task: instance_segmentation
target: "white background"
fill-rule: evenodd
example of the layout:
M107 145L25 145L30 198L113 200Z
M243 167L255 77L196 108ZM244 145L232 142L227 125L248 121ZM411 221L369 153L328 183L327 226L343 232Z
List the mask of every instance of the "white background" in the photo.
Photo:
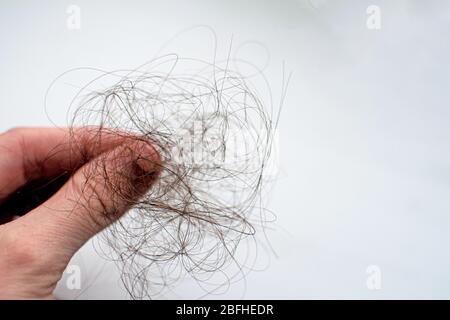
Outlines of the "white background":
M200 30L190 32L185 30L195 25L207 25L216 31L219 56L225 57L232 38L233 50L243 46L239 54L263 68L272 85L275 97L279 96L283 60L292 77L280 122L280 176L269 198L270 208L276 212L278 219L269 235L274 251L266 271L250 273L245 284L239 283L222 295L208 298L450 298L450 96L450 2L413 0L381 1L272 0L227 1L1 1L0 6L0 131L17 126L62 125L66 123L67 105L52 106L45 112L44 95L51 82L61 73L71 68L89 66L109 70L135 67L149 60L177 33L184 34L170 44L170 51L209 59L213 43L209 34ZM70 290L61 282L56 294L61 298L126 298L114 267L97 256L90 243L73 260L82 270L82 290ZM381 30L371 30L366 26L368 5L378 5L381 11ZM81 30L67 29L67 7L77 5L81 10ZM376 265L381 272L381 289L372 291L367 285L367 267ZM169 298L196 298L200 292L187 286L180 286Z

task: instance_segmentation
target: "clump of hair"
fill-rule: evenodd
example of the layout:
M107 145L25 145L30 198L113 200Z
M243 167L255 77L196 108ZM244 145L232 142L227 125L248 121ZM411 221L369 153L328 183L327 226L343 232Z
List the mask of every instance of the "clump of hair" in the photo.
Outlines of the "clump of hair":
M178 281L187 277L194 279L207 293L216 293L242 277L251 269L256 246L251 254L237 255L240 249L256 244L255 235L269 219L261 197L279 114L261 99L249 79L229 67L229 60L223 65L192 59L183 59L175 55L165 55L137 69L104 72L79 91L71 104L71 127L88 126L113 133L124 132L133 133L137 139L146 139L152 143L162 159L162 172L152 188L140 199L131 203L133 209L101 234L107 246L102 248L104 255L116 261L122 271L122 281L130 296L135 299L152 298L164 293L164 289L171 289Z

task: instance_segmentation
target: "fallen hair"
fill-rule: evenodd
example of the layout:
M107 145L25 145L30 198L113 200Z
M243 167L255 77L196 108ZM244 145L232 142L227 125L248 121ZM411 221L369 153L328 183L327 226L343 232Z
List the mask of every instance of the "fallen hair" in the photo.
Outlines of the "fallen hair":
M181 58L172 54L159 57L136 69L109 72L99 71L100 75L79 90L70 104L70 128L89 126L100 133L107 129L110 134L132 133L138 139L150 141L161 157L162 172L149 191L139 199L125 199L133 209L101 234L103 244L98 248L102 255L115 261L121 270L121 281L132 299L142 299L163 296L166 289L172 290L184 278L193 279L206 293L215 294L225 291L234 282L245 278L246 273L253 269L258 249L257 230L263 233L267 223L274 220L274 214L264 206L263 191L268 178L266 172L270 160L279 114L270 103L265 103L249 79L230 67L229 59L223 66L196 59ZM126 197L118 186L110 185L118 197ZM113 84L101 85L109 81Z

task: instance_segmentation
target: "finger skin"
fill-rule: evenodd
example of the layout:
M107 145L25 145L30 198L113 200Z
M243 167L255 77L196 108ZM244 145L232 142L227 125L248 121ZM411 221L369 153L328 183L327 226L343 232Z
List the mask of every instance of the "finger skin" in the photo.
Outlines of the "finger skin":
M99 154L119 145L127 140L136 138L130 134L96 127L83 127L79 128L20 128L12 129L0 135L0 203L13 192L33 179L52 177L66 171L73 171Z
M136 139L127 139L117 146L101 153L79 168L66 184L55 194L42 205L20 218L0 226L0 289L0 298L33 298L46 299L52 297L52 293L65 268L73 255L86 241L125 213L151 186L158 177L161 170L161 160L150 142Z

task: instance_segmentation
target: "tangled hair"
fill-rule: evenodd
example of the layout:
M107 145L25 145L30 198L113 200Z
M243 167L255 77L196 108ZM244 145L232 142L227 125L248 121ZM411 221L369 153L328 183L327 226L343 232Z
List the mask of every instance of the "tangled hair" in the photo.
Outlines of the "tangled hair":
M105 256L116 261L121 270L123 284L133 299L153 298L164 293L164 289L171 289L179 281L186 278L192 279L209 294L223 292L233 282L243 278L253 268L258 247L255 235L275 216L264 206L263 187L268 178L266 172L271 158L272 146L279 114L272 105L264 103L248 78L230 68L229 59L222 64L184 58L173 54L160 57L136 69L107 72L96 70L101 74L79 90L70 105L70 127L88 126L114 134L132 133L138 139L150 141L161 157L161 174L150 190L138 200L126 199L134 209L103 232L101 250ZM118 198L130 193L123 192L106 176L103 178Z

